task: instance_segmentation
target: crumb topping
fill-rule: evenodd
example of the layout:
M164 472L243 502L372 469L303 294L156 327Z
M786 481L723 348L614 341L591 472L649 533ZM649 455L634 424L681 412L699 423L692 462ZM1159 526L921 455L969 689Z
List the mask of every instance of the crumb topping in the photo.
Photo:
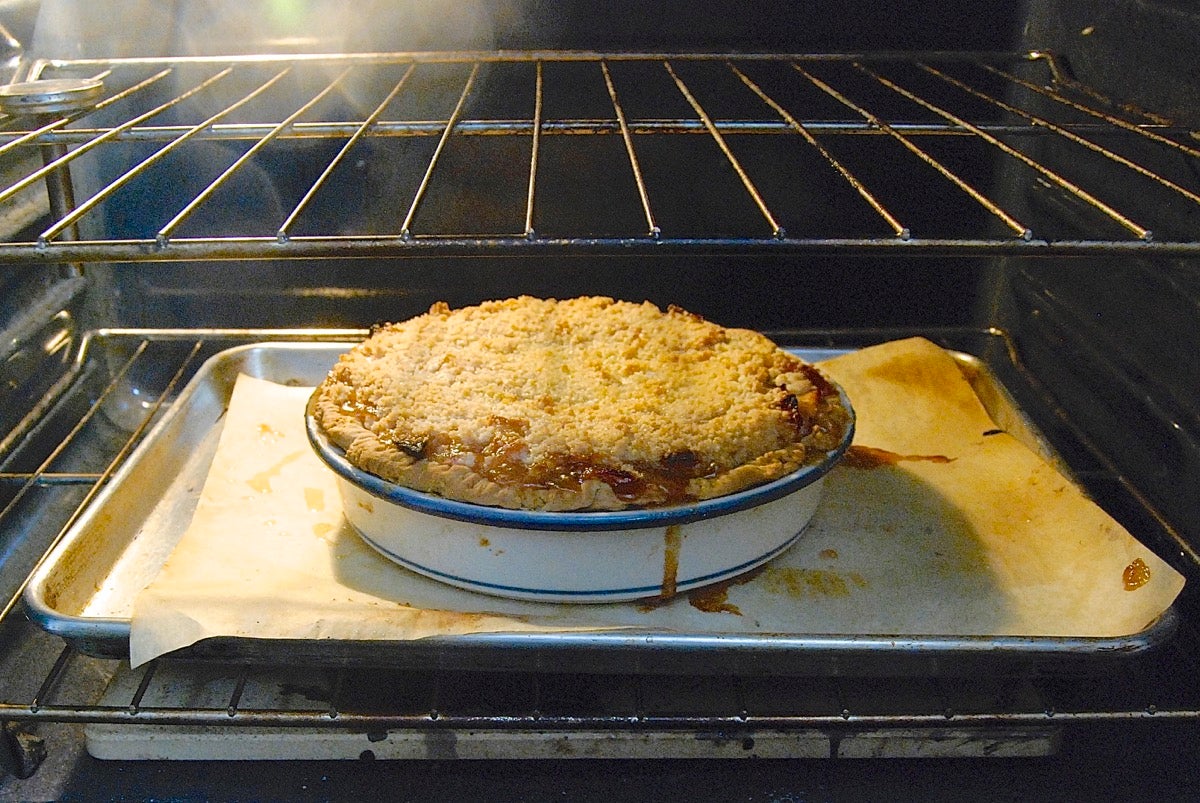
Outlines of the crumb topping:
M371 336L342 356L319 389L313 410L318 422L354 465L400 484L470 502L531 509L611 509L668 504L721 495L781 476L837 446L849 418L836 393L818 371L755 331L721 327L685 310L592 297L561 300L520 297L454 310L439 301L425 315L375 328Z

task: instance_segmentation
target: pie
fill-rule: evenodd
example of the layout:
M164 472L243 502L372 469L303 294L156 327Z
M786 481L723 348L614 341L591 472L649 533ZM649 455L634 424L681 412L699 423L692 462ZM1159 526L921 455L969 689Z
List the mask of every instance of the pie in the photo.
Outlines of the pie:
M309 409L319 427L354 466L396 484L465 502L516 509L556 511L660 507L721 496L776 479L824 458L841 443L851 418L836 388L816 369L755 331L722 327L684 310L594 296L557 300L522 296L453 310L441 301L416 318L376 327L366 339L341 356L314 394Z

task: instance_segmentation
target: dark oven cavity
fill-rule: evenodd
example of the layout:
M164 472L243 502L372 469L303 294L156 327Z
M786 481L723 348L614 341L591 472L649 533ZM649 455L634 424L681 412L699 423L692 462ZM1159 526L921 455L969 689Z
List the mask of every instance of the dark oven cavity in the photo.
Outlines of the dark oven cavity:
M0 246L0 603L0 719L9 724L5 769L30 775L41 759L39 729L85 724L103 735L151 725L248 733L251 728L325 733L338 750L410 757L455 736L459 746L434 758L484 754L526 758L552 743L635 757L651 741L671 756L933 754L1052 754L1062 735L1132 723L1199 720L1196 613L1188 590L1164 642L1095 664L1028 655L998 671L985 654L962 659L913 650L897 664L851 663L835 652L795 664L789 678L766 676L752 660L663 673L603 654L578 657L568 672L484 650L458 666L441 666L435 650L406 666L365 666L351 651L337 667L295 649L287 662L211 648L201 662L166 657L133 672L111 656L42 632L22 615L25 580L167 411L206 358L237 344L357 339L373 323L421 313L437 300L459 305L502 296L600 294L679 305L725 325L759 328L797 349L840 351L916 333L981 360L1008 390L1081 484L1141 540L1195 582L1200 555L1200 408L1197 403L1200 141L1169 99L1139 99L1137 89L1091 69L1114 34L1080 5L1031 13L1022 47L867 51L547 49L25 59L0 97L0 218L8 234Z

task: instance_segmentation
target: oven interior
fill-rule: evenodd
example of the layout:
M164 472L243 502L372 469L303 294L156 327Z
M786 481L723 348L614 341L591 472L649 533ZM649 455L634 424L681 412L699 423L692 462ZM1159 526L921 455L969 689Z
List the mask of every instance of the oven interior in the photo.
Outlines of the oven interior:
M1200 15L1172 4L1035 3L999 13L987 3L920 3L851 29L805 5L762 9L731 26L727 4L701 3L690 24L661 24L657 7L624 3L603 20L581 3L462 5L311 3L249 20L228 3L126 4L139 14L107 16L78 2L17 3L9 31L8 81L62 81L8 99L0 138L0 332L1 718L6 724L4 768L15 779L79 753L80 729L142 744L149 737L193 758L231 758L253 738L280 757L539 758L554 755L631 758L1039 756L1063 751L1063 741L1115 728L1168 728L1200 719L1195 593L1185 590L1173 636L1152 649L1087 665L947 666L925 654L908 656L922 671L895 675L837 662L784 678L734 670L672 674L447 667L336 666L164 658L133 672L119 661L86 655L27 621L20 603L27 576L122 465L206 358L232 345L275 340L354 339L376 322L504 296L596 294L682 306L725 325L759 328L788 345L845 350L915 333L985 360L1090 495L1194 584L1200 567L1200 405L1196 400L1200 299L1200 140L1184 41L1200 32ZM322 746L299 754L289 740L299 734Z

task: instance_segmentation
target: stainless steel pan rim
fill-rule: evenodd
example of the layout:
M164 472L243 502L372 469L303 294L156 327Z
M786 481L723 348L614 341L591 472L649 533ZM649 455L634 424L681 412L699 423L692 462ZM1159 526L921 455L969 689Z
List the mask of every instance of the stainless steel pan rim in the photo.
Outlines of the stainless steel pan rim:
M104 81L94 78L60 78L23 82L0 86L0 111L12 114L54 113L82 108L100 97L104 89Z

